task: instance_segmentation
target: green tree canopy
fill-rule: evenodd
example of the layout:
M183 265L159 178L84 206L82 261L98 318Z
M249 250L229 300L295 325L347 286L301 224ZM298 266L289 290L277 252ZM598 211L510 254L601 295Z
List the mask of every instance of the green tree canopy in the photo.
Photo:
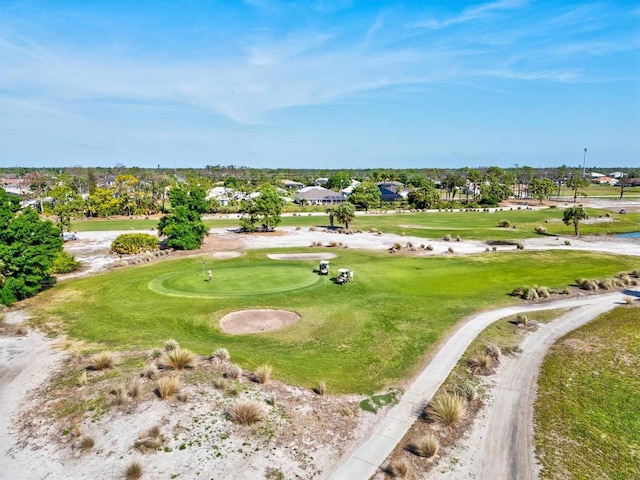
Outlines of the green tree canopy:
M349 195L347 201L360 209L367 211L371 208L376 208L380 206L381 193L380 190L376 184L372 182L364 182L353 188L351 195Z
M43 286L53 280L49 271L57 254L62 250L63 242L60 231L51 221L42 221L36 211L30 207L17 213L15 202L11 201L5 190L0 189L0 303L10 305L16 301L32 296L42 290Z
M416 209L428 209L436 207L440 201L440 195L433 184L409 192L407 199L410 206Z
M588 179L584 177L580 176L572 176L567 180L567 185L574 193L574 203L576 202L578 194L582 194L583 191L590 183Z
M351 178L348 172L344 171L339 171L328 177L328 180L325 188L337 190L348 187L351 183Z
M241 205L241 209L242 217L240 221L240 226L243 231L250 232L254 232L259 224L264 231L273 231L281 221L281 213L283 205L283 201L280 197L275 187L265 182L258 191L259 195L248 200L244 200Z
M208 210L208 205L206 199L206 192L203 188L196 186L181 186L172 188L169 192L172 209L171 213L161 218L158 225L159 234L167 237L166 244L169 248L173 248L181 250L194 250L200 247L208 230L201 219L201 214Z
M551 196L555 190L555 186L553 182L549 179L533 178L529 184L529 193L532 197L536 199L541 203L546 198Z

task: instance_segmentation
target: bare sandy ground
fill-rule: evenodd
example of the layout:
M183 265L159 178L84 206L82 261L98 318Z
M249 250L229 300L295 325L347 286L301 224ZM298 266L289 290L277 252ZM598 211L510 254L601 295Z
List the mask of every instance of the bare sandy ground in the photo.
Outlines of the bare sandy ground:
M282 310L260 309L252 309L233 312L224 316L220 322L221 328L224 332L232 334L242 334L259 333L277 330L293 324L299 320L300 316L293 312Z

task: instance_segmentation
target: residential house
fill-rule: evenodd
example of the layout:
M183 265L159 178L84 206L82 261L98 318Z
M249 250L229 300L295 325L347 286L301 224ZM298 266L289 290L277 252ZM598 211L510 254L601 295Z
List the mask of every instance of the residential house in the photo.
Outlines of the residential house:
M342 195L338 193L320 186L313 186L309 187L304 187L297 192L295 198L295 202L300 204L321 205L341 204L344 199Z

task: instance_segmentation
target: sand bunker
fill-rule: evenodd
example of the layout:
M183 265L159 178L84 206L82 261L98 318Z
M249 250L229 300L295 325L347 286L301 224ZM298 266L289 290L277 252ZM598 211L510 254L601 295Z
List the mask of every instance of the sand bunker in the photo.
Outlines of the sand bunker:
M332 253L293 253L291 254L267 254L268 258L276 260L316 260L331 259L336 257L336 255Z
M260 309L233 312L223 317L220 322L222 330L226 333L235 334L241 334L258 333L272 331L280 329L295 323L300 317L297 313L284 310Z
M240 256L244 254L243 253L238 251L220 251L212 254L213 257L219 259L226 259L235 258Z

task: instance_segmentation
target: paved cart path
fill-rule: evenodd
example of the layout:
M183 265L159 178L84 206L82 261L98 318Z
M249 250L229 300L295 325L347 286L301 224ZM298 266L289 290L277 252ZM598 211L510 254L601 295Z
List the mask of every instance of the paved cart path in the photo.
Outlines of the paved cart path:
M508 307L478 314L469 319L445 342L403 395L398 404L387 411L368 436L344 455L334 469L323 477L332 480L367 479L374 475L417 418L420 407L433 396L472 341L482 330L495 321L511 315L540 310L574 308L572 312L528 335L523 346L523 353L505 369L505 381L501 383L503 389L496 391L496 400L491 413L490 427L492 432L486 436L484 459L492 459L483 466L482 479L509 478L537 478L532 440L532 418L535 383L540 364L546 351L555 339L622 303L624 295L620 292L561 300L536 305ZM513 385L517 378L518 386Z

